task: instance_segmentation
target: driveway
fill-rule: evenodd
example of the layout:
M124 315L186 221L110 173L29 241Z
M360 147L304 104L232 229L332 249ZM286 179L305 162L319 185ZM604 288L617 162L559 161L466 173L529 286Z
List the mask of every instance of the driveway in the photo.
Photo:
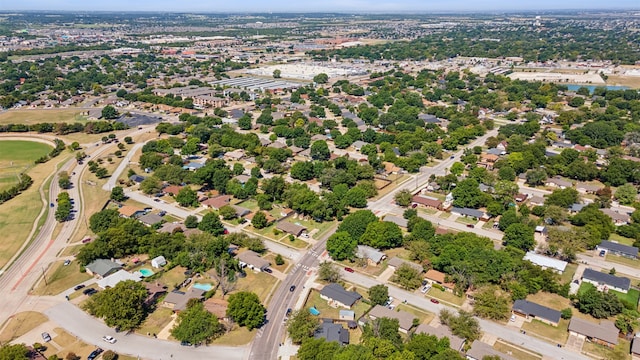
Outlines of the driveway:
M86 343L91 344L120 353L147 359L157 360L162 359L185 360L213 359L238 360L245 359L247 355L247 346L237 347L225 346L205 347L187 347L181 346L176 342L149 338L134 334L117 333L96 319L90 316L72 304L65 302L48 309L45 313L51 321L55 322L67 331L81 339ZM118 340L115 344L109 344L100 339L105 335L110 335Z

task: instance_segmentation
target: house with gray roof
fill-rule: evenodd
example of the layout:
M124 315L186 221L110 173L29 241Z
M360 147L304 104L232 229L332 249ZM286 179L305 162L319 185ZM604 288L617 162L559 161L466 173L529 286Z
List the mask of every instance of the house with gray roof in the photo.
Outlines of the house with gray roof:
M464 208L452 207L451 209L451 213L460 216L471 217L479 219L488 219L488 217L486 213L480 210L468 208Z
M364 245L358 245L356 249L356 256L359 258L366 259L369 264L375 266L379 264L383 260L387 257L383 252L368 246Z
M288 233L295 236L300 236L304 231L305 233L307 229L305 226L299 225L286 221L281 221L277 223L276 228L281 231Z
M512 309L513 314L525 317L527 319L535 319L552 326L558 326L561 317L561 313L559 311L525 300L519 299L514 302Z
M85 267L87 273L99 279L106 277L116 272L122 268L122 266L110 260L106 259L96 259Z
M627 293L631 286L631 282L629 278L624 277L620 277L606 273L601 272L588 268L583 271L582 280L592 284L599 290L602 291L609 289L617 291L623 293Z
M638 334L637 333L632 342L631 350L632 360L640 360L640 338Z
M261 257L255 252L251 250L246 251L241 253L237 256L239 263L240 267L248 267L253 270L257 272L263 271L270 266L270 262Z
M638 248L606 240L603 240L596 248L597 251L605 250L608 253L614 254L620 256L626 257L632 259L636 259L638 255Z
M340 284L334 283L330 283L323 288L320 292L320 297L323 299L328 301L329 305L337 307L339 306L344 308L349 309L359 300L363 297L360 294L354 291L348 291L343 288Z
M585 338L589 341L612 348L618 343L618 335L619 331L615 326L613 322L607 320L603 320L598 324L575 317L573 317L570 322L568 329L569 333L572 335Z
M204 298L205 291L200 289L193 288L186 292L180 291L175 290L167 294L163 301L163 306L171 309L176 312L186 309L188 301L195 298L201 300Z
M144 215L143 215L138 218L138 220L147 226L152 226L156 224L158 224L164 221L163 217L157 214L153 213L148 213Z
M503 360L516 360L514 357L507 355L496 350L491 346L483 342L477 340L472 343L471 347L466 354L466 358L470 360L481 360L487 357L494 357L496 356Z
M604 209L600 209L600 211L611 218L614 224L614 225L618 226L625 225L629 224L631 222L631 218L629 214L625 213L620 213L611 209L607 208L602 208Z
M328 342L335 341L342 345L348 345L350 340L349 332L347 329L343 328L341 324L336 324L330 319L324 319L322 323L319 328L314 332L314 338L317 339L324 338Z
M387 262L388 266L393 268L396 270L401 267L399 266L405 265L409 266L417 271L421 274L424 270L422 266L413 262L402 259L398 257L393 257Z
M376 305L368 314L369 318L373 320L380 318L398 319L399 324L399 331L403 333L407 334L413 325L413 320L415 316L407 312L401 310L399 311L392 310L386 307L380 305Z
M352 145L357 151L360 151L363 146L367 144L366 142L360 140L356 140Z
M413 334L424 334L431 335L435 336L439 338L448 337L450 344L450 348L457 351L462 351L464 345L466 340L453 334L447 326L442 326L434 327L424 323L418 326Z

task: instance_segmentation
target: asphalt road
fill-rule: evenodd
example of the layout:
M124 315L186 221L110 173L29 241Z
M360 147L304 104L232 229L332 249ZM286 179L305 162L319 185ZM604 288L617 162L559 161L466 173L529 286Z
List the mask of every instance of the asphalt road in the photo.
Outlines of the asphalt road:
M64 302L44 311L48 317L67 331L89 344L93 344L106 350L112 350L119 353L130 354L146 359L188 360L211 359L240 360L246 358L247 347L216 346L212 347L191 347L181 346L177 342L150 338L134 334L118 333L70 303ZM106 335L112 336L118 341L114 344L106 343L101 338Z
M280 343L284 342L284 336L285 326L283 326L283 320L286 314L286 310L293 307L298 298L301 294L303 284L305 283L308 271L319 264L318 258L325 250L326 241L329 236L334 233L336 226L333 226L309 251L304 254L275 292L270 300L267 310L267 322L255 337L250 350L249 359L256 360L268 360L277 359L278 348ZM290 289L292 285L296 286L295 290L291 293Z

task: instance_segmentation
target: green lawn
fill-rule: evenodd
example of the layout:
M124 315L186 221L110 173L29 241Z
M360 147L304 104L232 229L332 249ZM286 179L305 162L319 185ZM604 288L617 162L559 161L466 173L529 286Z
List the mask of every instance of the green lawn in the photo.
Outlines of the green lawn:
M4 140L0 140L1 147L0 156L0 191L5 190L16 184L18 181L20 173L24 172L35 165L34 161L39 158L49 153L53 148L49 145L42 143L30 141Z
M459 297L452 293L447 291L443 291L439 289L432 287L426 294L427 296L432 297L444 302L452 304L457 306L461 306L464 302L464 297Z
M629 290L626 294L614 290L610 290L608 291L614 294L622 301L623 301L627 302L637 307L640 296L640 291L635 289L629 289Z
M155 311L148 315L144 322L142 324L140 328L136 330L137 333L143 335L147 336L147 333L153 334L157 334L169 324L173 311L167 308L159 306Z
M559 343L563 344L567 342L568 336L568 328L569 320L561 319L559 325L555 327L534 319L530 322L525 322L522 327L522 329L528 332L535 334L544 339L554 343Z
M560 279L562 283L564 283L571 282L576 271L578 266L577 264L568 264L566 267L564 272L560 275Z
M634 239L624 237L618 234L614 233L612 233L609 238L609 240L617 242L625 245L632 246L635 241Z
M235 291L250 291L256 293L261 300L261 301L266 302L271 291L274 286L278 280L274 277L268 274L263 272L255 273L249 269L246 273L248 275L244 278L239 278L236 286Z
M451 213L443 211L439 216L439 218L446 219L448 219L451 215Z
M69 266L64 266L62 261L58 261L49 268L46 273L46 281L43 280L39 282L33 291L34 295L56 295L80 283L90 279L92 277L85 272L80 272L78 262L74 261Z
M459 223L466 224L472 224L474 225L478 223L478 219L468 217L460 216L455 221Z
M237 205L248 209L254 212L260 209L256 200L246 200L244 201L237 204Z
M319 318L326 318L339 319L339 311L345 309L341 307L337 308L330 307L326 300L320 298L320 293L315 290L311 290L304 307L305 308L315 307L320 313ZM369 310L370 306L359 300L351 309L355 312L356 319L360 318L367 310Z

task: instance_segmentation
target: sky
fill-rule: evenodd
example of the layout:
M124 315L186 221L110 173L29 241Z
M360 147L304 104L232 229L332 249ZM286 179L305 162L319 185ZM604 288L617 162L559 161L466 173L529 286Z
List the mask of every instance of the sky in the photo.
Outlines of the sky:
M496 11L574 9L640 9L640 0L611 0L607 1L597 0L515 0L395 0L327 0L305 1L281 0L235 0L230 1L214 0L59 0L22 0L18 1L0 0L0 10L25 10L132 11L225 12L319 12L323 11L334 12L419 12L442 11Z

